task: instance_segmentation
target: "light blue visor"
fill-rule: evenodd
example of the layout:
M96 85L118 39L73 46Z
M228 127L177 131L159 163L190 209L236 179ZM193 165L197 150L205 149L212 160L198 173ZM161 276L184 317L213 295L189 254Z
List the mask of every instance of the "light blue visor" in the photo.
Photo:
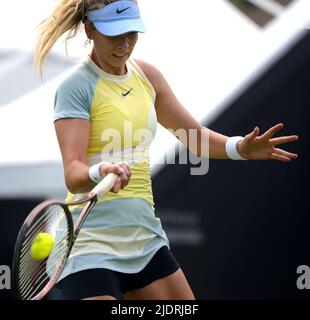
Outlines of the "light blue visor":
M117 1L110 4L106 5L100 9L92 10L86 13L86 17L88 21L92 22L95 27L97 31L106 36L115 36L123 34L130 32L140 32L145 33L145 28L143 22L142 22L138 5L134 1L123 0L121 1Z

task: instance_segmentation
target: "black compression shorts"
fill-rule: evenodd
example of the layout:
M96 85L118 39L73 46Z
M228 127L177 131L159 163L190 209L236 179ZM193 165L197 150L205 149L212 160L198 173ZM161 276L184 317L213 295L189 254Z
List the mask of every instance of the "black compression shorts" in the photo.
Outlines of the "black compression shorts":
M61 289L64 299L69 300L79 300L85 298L106 295L112 296L118 299L122 299L122 295L129 291L147 286L154 281L169 275L173 273L179 269L179 265L167 246L161 247L143 270L137 273L130 274L118 272L107 269L90 269L71 274L60 281L56 288Z

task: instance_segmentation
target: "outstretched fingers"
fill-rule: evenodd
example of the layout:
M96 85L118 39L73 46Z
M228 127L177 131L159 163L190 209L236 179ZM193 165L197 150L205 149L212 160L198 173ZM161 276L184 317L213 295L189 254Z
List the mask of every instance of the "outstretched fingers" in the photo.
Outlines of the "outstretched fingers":
M259 136L259 127L255 127L253 131L246 135L243 141L240 142L239 148L245 158L249 159L258 160L266 160L271 159L286 162L296 159L298 155L275 147L276 145L290 142L297 141L298 137L297 135L285 136L274 138L271 137L282 129L284 125L281 123L279 123L266 131L266 132Z
M292 135L290 136L285 136L271 139L270 141L271 145L275 146L276 145L282 144L290 142L293 142L298 140L298 136L296 135Z
M272 136L283 128L284 125L281 123L280 123L276 125L267 130L265 133L255 139L259 140L264 140L271 139Z
M291 153L284 150L278 148L274 148L274 152L272 153L270 158L274 160L277 160L287 162L293 160L291 159L295 159L299 156L297 154Z

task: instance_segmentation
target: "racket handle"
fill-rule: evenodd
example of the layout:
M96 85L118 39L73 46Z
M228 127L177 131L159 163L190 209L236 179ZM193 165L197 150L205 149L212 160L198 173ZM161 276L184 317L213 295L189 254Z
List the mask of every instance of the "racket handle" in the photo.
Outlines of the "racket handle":
M98 201L101 198L112 189L118 177L119 176L113 173L110 173L102 179L102 181L97 184L92 190L89 195L89 196L93 196L95 193Z

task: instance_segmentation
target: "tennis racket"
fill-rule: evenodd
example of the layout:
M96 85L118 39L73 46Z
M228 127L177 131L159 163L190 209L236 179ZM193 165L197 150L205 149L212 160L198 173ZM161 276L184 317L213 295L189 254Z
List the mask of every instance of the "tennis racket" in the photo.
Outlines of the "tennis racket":
M22 300L40 300L54 287L65 266L72 247L86 218L97 201L110 191L114 185L118 176L110 172L85 198L71 203L48 200L41 203L34 208L29 214L25 220L20 230L16 241L12 269L12 284L18 298ZM35 238L40 233L48 233L53 236L54 243L51 251L48 257L39 261L34 259L31 253L31 247ZM80 214L74 225L69 207L85 203L85 207Z

